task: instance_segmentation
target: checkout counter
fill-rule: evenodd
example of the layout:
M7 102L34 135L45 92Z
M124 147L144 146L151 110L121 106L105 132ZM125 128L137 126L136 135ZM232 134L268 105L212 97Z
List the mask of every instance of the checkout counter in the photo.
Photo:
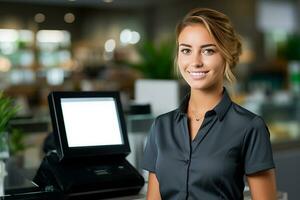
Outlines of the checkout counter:
M15 164L8 160L6 164L7 168L10 168L9 170L7 169L7 175L4 180L5 195L0 196L1 200L64 200L64 195L62 192L50 187L45 190L42 189L32 182L33 177L31 175L36 174L37 170L31 169L22 169L17 166L11 166ZM114 200L144 200L146 191L146 184L138 194L132 195L126 195L115 197L110 196L106 198L101 196L100 195L99 199ZM76 199L80 199L81 198L86 200L88 198L77 196ZM75 199L74 197L70 199Z
M48 98L56 150L48 152L42 161L40 166L35 172L31 172L32 176L28 177L21 175L31 173L24 173L12 164L7 162L7 167L8 175L5 180L5 194L1 199L63 199L109 199L119 197L116 199L139 199L145 197L139 193L144 185L144 177L126 160L126 156L130 153L130 149L125 122L118 92L52 92ZM13 175L18 177L18 183L13 181Z

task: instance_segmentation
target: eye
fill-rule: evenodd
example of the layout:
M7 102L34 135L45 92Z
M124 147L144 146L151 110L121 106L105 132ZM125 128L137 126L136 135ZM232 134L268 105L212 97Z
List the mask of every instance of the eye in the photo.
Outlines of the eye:
M179 51L184 54L190 54L191 52L191 50L186 48L182 49Z
M202 51L202 55L203 54L207 56L213 55L216 51L213 49L203 49Z

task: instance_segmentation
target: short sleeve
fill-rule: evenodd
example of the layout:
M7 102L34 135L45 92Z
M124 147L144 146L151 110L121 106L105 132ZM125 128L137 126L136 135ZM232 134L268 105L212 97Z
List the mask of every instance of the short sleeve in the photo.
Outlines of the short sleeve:
M144 151L143 159L142 164L142 168L146 170L151 172L155 172L157 156L157 149L156 140L155 125L155 121L154 121L148 134L146 145Z
M243 151L245 171L246 175L252 174L257 172L262 171L273 168L275 168L273 157L272 149L270 139L270 135L267 127L263 119L257 116L251 122L246 133L244 140L243 147Z

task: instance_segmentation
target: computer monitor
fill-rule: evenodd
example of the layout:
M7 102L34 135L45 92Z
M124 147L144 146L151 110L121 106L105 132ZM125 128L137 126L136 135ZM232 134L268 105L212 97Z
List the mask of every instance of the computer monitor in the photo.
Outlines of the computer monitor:
M59 160L73 160L77 158L100 156L120 155L125 157L130 151L124 117L120 100L119 92L58 92L51 92L48 97L50 111L54 136L56 144Z

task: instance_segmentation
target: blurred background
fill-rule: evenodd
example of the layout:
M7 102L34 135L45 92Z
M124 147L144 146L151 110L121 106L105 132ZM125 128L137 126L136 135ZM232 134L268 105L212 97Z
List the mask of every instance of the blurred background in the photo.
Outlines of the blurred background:
M177 107L181 98L187 91L187 87L173 70L173 62L175 42L175 25L193 7L207 7L219 10L229 16L242 38L243 52L235 71L238 81L236 85L227 87L234 101L263 117L268 125L270 131L277 171L278 189L287 192L290 199L299 199L300 192L296 190L300 180L300 91L300 0L226 0L220 1L212 0L54 0L0 0L0 89L6 96L11 97L20 108L15 118L11 120L9 133L14 150L10 150L10 157L18 158L23 169L37 168L44 154L43 148L45 139L52 130L46 96L53 90L75 91L102 90L120 90L131 142L132 154L129 158L135 166L139 167L143 143L153 117Z

